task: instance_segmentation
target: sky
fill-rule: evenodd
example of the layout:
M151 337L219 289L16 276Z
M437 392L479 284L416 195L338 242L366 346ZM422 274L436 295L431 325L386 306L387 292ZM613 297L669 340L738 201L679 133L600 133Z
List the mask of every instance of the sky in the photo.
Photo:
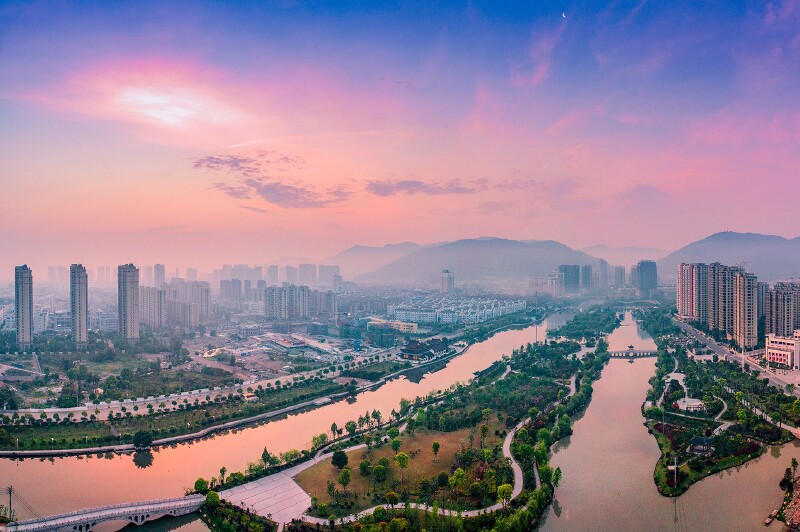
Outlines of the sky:
M224 263L262 263L299 258L322 260L353 244L378 245L408 241L425 243L483 236L557 240L576 248L599 244L672 249L722 230L751 231L794 237L800 235L800 0L765 2L718 1L508 2L12 2L0 0L0 268L26 263L40 269L52 264L160 263L208 268Z

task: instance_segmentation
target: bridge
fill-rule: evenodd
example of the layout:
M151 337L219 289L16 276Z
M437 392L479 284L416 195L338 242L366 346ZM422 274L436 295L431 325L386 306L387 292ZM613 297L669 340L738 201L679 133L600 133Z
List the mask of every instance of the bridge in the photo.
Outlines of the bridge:
M127 521L137 525L166 516L179 516L191 513L199 509L203 504L206 498L202 495L191 495L191 496L134 503L128 503L106 506L63 514L15 522L7 524L5 530L9 532L25 531L86 532L90 531L100 523L110 521Z
M625 358L650 357L657 356L658 351L654 350L630 349L625 350L609 351L610 357Z

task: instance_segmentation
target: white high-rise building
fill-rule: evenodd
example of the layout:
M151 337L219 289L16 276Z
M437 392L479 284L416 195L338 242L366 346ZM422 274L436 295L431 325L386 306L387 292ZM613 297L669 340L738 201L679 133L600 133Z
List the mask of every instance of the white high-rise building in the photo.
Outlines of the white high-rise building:
M132 264L120 265L117 270L118 288L118 308L119 332L120 336L126 340L136 342L139 338L139 270Z
M679 267L677 287L677 302L678 314L683 320L707 322L709 309L709 269L707 264L701 263L681 263Z
M80 264L72 264L70 267L70 301L72 328L72 332L75 345L78 349L85 347L88 341L88 277L87 272L84 266Z
M166 326L166 292L164 289L146 286L140 286L139 314L141 323L147 324L155 329L160 329Z
M22 350L29 349L32 343L33 323L33 302L32 279L32 270L26 265L15 267L15 301L16 323L16 334L18 346Z
M157 288L162 288L162 284L166 282L166 272L165 265L161 264L155 264L154 267L154 286Z
M742 349L753 349L757 343L757 333L758 311L757 307L758 291L758 282L755 275L745 272L737 272L734 277L734 306L734 340Z
M454 288L454 277L453 273L446 269L441 272L441 278L440 293L451 293Z

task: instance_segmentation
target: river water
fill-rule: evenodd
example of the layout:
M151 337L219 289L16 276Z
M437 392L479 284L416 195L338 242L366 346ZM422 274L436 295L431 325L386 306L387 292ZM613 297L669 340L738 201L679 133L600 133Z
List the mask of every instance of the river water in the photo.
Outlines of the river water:
M567 321L569 314L556 314L547 319L542 325L497 333L486 341L473 345L463 354L449 361L445 367L427 374L418 382L412 382L404 377L397 378L372 391L360 393L353 404L342 401L262 425L250 427L190 444L179 445L154 451L152 464L145 468L136 467L131 456L91 457L74 457L17 461L0 458L0 488L10 484L38 514L47 515L109 504L179 496L201 476L208 478L219 475L220 467L225 466L229 472L245 470L249 462L258 461L264 446L274 453L309 447L312 436L330 430L331 423L336 422L340 426L366 412L378 408L386 418L399 404L401 398L412 399L469 379L522 344L544 338L548 327L558 327ZM23 506L17 505L19 519L33 517Z
M763 521L769 513L780 505L783 496L778 484L784 469L789 466L792 457L800 458L800 447L796 442L771 448L765 455L744 465L706 478L678 498L665 498L657 492L652 476L655 464L660 455L655 439L647 432L640 409L655 368L655 358L645 358L631 364L624 360L613 359L594 385L592 401L584 415L575 421L573 435L555 445L551 465L561 467L563 476L553 504L540 528L545 531L610 530L764 530ZM653 348L653 341L627 315L624 324L609 337L610 350L623 349L630 345L643 349ZM778 529L781 523L774 523L771 528Z

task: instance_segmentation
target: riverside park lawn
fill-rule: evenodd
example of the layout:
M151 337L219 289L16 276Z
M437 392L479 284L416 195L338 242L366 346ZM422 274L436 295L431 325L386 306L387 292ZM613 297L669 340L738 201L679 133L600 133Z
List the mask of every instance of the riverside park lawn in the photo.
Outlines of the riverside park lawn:
M350 513L377 505L371 494L375 492L383 494L390 490L399 494L408 490L412 500L419 489L419 482L423 479L433 480L444 471L449 476L458 451L470 447L470 434L473 433L473 447L480 448L480 432L477 426L460 429L452 432L424 431L415 431L413 435L401 434L399 438L403 443L399 450L409 455L409 467L402 471L403 479L401 483L401 470L393 461L394 453L389 443L384 443L379 447L374 446L370 452L365 448L347 452L352 481L347 489L349 501L354 503ZM319 502L329 504L333 501L327 490L328 481L336 482L340 471L329 458L298 474L295 479L300 486L313 497L317 497ZM367 459L375 466L383 456L390 461L389 474L386 482L374 484L374 475L364 476L360 473L359 465L362 460ZM496 436L494 432L502 429L494 417L488 424L489 432L483 447L489 448L502 444L502 437ZM441 443L435 462L432 446L434 441ZM342 487L337 483L336 488L341 491Z

